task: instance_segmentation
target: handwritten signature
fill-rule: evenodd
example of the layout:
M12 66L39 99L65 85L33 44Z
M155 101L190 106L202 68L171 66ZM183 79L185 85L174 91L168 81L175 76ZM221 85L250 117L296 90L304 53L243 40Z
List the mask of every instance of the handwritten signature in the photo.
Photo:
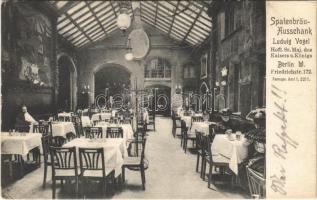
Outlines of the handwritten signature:
M274 110L273 114L276 119L280 122L280 128L279 130L275 132L275 134L279 139L279 141L278 141L272 145L272 148L275 156L279 159L285 160L289 150L289 148L293 148L296 149L299 144L293 139L289 136L287 130L288 126L287 117L287 113L288 111L286 105L287 100L286 95L287 97L287 92L281 89L274 85L272 85L272 89L271 92L276 99L274 102ZM283 195L286 195L286 190L285 192L284 188L286 181L286 175L285 177L286 171L285 169L282 165L280 171L281 175L278 176L276 175L271 176L272 182L271 189L272 187L273 191L277 192Z
M283 195L286 195L287 193L284 189L285 184L286 182L286 178L285 174L286 172L284 168L285 167L281 167L280 171L280 175L274 175L270 177L271 181L272 179L271 188L274 192L277 192Z

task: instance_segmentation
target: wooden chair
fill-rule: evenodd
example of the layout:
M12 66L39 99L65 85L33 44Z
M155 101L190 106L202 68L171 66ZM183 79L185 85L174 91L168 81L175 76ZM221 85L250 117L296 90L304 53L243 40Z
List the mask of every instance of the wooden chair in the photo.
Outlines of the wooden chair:
M65 116L58 116L58 121L65 122L70 122L71 121L71 117Z
M74 125L76 133L76 137L78 137L79 139L79 137L84 135L84 131L82 126L82 122L81 121L79 122L75 122Z
M67 148L57 147L50 147L51 162L55 164L52 164L52 198L55 199L56 195L56 180L60 180L63 186L63 180L72 181L70 180L75 180L75 189L76 199L78 195L78 169L76 153L76 148L74 147Z
M266 190L265 184L266 182L265 177L251 168L247 166L246 168L248 183L250 194L252 198L265 198Z
M203 134L201 132L195 131L196 137L196 143L197 155L196 168L196 172L198 172L200 157L201 159L201 168L200 175L202 179L203 166L203 162L205 155L203 149L202 142L202 138Z
M206 166L207 162L209 164L208 183L208 188L210 188L211 180L215 183L215 179L212 179L212 171L213 167L218 168L220 168L219 172L224 175L225 169L229 169L229 159L219 154L212 154L211 147L210 137L208 136L203 136L202 142L203 148L203 152L204 150L205 157L203 161L203 180L205 180L205 176Z
M27 132L27 134L30 130L30 126L28 125L19 125L17 123L14 127L16 132Z
M52 131L51 123L49 122L45 123L39 124L36 125L33 125L33 132L36 133L41 133L43 135L51 135Z
M107 129L106 138L123 138L123 131L121 127L108 127Z
M149 112L149 121L147 122L147 126L150 126L148 125L153 126L153 130L155 131L156 130L155 125L155 111L151 111L153 112Z
M81 191L83 191L88 179L97 180L101 182L102 186L102 190L105 195L106 193L106 187L107 181L109 177L114 178L114 171L110 172L107 176L106 172L104 156L104 149L102 148L79 148L80 171L80 174L79 178L81 185Z
M193 145L194 145L196 138L196 136L192 134L188 134L188 127L186 127L186 124L184 120L182 120L181 123L181 128L183 140L183 148L185 153L187 152L187 148L188 140L192 141Z
M142 185L142 189L145 190L145 181L146 183L145 176L145 171L148 167L148 163L145 162L145 152L146 138L145 138L142 140L134 141L142 144L142 149L141 156L135 157L128 157L124 158L124 163L122 166L122 178L124 183L125 181L125 168L136 171L140 171L141 175Z
M173 124L172 129L172 133L174 138L176 137L176 133L178 128L181 128L180 117L178 117L176 116L174 111L173 110L172 117ZM182 135L180 136L181 138L181 145L182 147L183 140Z
M92 139L95 138L103 138L103 134L102 129L101 127L86 127L85 130L85 137L88 138Z
M191 120L193 124L193 122L203 122L204 121L203 116L192 116Z
M47 168L48 166L52 166L52 163L50 157L50 147L52 144L52 136L48 134L49 135L43 135L41 139L42 141L42 146L44 162L44 169L43 184L43 188L45 188L46 182L47 172Z
M67 141L67 139L61 136L56 136L52 137L52 146L57 147L62 147Z

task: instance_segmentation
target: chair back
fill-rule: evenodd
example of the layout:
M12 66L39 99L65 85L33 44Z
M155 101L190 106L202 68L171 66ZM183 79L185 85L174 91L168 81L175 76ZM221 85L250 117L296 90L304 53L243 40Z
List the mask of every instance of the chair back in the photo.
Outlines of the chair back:
M132 121L130 117L124 117L121 121L122 124L131 124L131 120Z
M75 130L76 132L76 136L79 137L82 135L84 135L83 131L82 122L76 122L78 123L74 123Z
M65 122L70 122L71 120L71 118L67 116L58 116L58 121Z
M102 128L100 127L86 127L85 130L85 137L88 138L92 139L95 138L102 138L103 136Z
M203 122L204 120L202 116L192 116L192 122Z
M52 140L51 145L55 147L62 147L67 141L68 140L64 137L60 136L56 136L52 137Z
M106 137L109 138L123 138L123 131L121 127L108 127L107 130Z
M80 168L80 172L82 173L86 170L102 170L104 178L105 176L105 166L104 153L104 149L102 148L79 148L79 152Z
M51 134L51 123L47 122L48 123L36 124L38 125L33 125L33 132L36 133L41 133L42 135L46 135Z
M28 125L17 125L16 123L15 127L15 131L20 132L29 132L30 128L30 126Z
M52 162L53 163L52 166L53 176L55 176L56 170L66 170L71 171L69 170L74 170L75 174L75 176L78 176L77 165L76 148L74 147L64 148L66 147L50 147L50 150Z
M186 124L184 120L181 120L181 132L183 136L187 136L188 126L187 128Z
M250 194L252 197L253 198L265 198L266 191L265 184L266 184L265 177L264 177L260 174L251 168L247 166L246 169L248 181L249 188Z
M52 136L48 134L47 135L43 135L41 139L42 143L42 148L43 152L44 160L47 161L49 153L50 153L50 146L52 146Z
M197 131L195 131L196 139L196 146L197 150L202 150L202 138L203 134L201 132Z
M212 156L211 149L211 145L209 136L204 136L206 135L202 136L201 142L202 150L203 155L208 156L210 156L210 159L212 163Z

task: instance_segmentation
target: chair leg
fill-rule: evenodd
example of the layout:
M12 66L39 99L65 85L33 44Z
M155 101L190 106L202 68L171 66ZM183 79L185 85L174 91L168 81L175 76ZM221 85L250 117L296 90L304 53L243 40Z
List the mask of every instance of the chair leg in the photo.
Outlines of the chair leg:
M141 167L141 171L140 169L141 173L142 187L143 190L145 190L145 172L143 167Z
M210 188L210 184L212 176L212 166L209 162L209 167L208 180L208 188Z
M204 157L205 156L202 156L202 160L201 169L200 176L203 180L204 179L203 175L206 163L206 161Z
M124 184L125 180L125 169L126 168L122 167L122 181Z
M78 177L76 177L75 180L75 192L76 198L78 198L79 186L78 181Z
M196 168L196 172L198 172L199 163L200 157L199 153L197 153L197 157Z
M43 186L44 189L46 185L47 169L47 165L48 164L44 163L44 172L43 183L42 187Z
M52 198L55 199L56 195L56 181L54 177L52 180Z

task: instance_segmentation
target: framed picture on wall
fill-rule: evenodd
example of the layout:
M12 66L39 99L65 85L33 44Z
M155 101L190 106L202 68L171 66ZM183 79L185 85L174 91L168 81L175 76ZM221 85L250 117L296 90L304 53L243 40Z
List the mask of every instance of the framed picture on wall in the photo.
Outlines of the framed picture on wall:
M208 61L208 57L206 52L201 58L200 60L201 68L201 79L207 78L207 69L208 63L207 63Z

